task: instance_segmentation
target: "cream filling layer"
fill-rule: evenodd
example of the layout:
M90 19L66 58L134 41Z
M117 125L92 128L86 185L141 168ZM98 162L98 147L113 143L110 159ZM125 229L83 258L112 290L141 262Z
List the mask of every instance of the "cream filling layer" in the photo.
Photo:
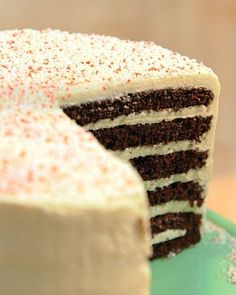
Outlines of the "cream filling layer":
M198 182L201 186L206 188L208 182L211 174L211 165L209 159L206 164L203 168L199 169L192 169L185 173L178 174L174 174L167 178L164 178L147 181L144 182L145 187L147 191L153 191L157 188L170 185L171 183L178 182L183 182L190 181L194 180Z
M208 132L202 136L201 141L202 142L190 141L191 140L172 142L165 144L162 143L160 144L149 146L140 146L132 148L126 148L125 150L119 151L114 151L115 154L120 158L125 161L127 161L131 159L139 157L143 157L151 155L164 155L175 152L195 149L196 150L203 151L207 150L210 146L210 139L212 139L208 136Z
M165 231L154 235L152 239L152 244L157 244L171 240L181 237L185 235L187 231L186 230L168 229Z
M197 202L195 201L192 207L188 201L179 201L173 200L175 201L170 201L162 205L151 206L149 209L149 217L152 218L156 216L163 215L169 213L184 213L191 212L197 214L202 214L204 210L203 207L201 207L197 206Z
M199 116L208 116L212 114L212 104L207 107L203 105L185 108L178 111L174 111L171 108L156 112L157 111L143 111L137 114L133 113L128 115L122 115L114 119L104 119L100 120L95 123L91 123L84 126L86 130L95 130L114 127L122 125L150 124L155 123L159 123L164 120L169 121L179 118L187 118Z

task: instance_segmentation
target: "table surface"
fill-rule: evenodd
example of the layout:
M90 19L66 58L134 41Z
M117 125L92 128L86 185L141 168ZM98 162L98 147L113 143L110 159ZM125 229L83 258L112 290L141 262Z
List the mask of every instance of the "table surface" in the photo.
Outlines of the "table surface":
M208 197L206 201L207 207L213 210L228 219L236 224L236 173L231 175L214 177L211 183Z

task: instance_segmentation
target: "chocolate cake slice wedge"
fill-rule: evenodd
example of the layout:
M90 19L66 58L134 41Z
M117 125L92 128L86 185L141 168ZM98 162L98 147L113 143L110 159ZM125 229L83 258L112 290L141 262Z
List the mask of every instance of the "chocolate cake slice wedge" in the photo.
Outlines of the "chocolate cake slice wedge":
M72 119L96 136L103 145L125 161L130 161L143 178L150 202L150 220L156 224L152 228L154 258L176 253L200 240L200 230L202 221L203 205L206 195L212 167L212 158L220 87L218 79L211 69L196 61L150 42L134 42L106 36L75 34L50 30L42 31L26 30L20 31L16 30L0 33L2 64L0 78L5 82L1 88L3 104L7 105L9 101L17 97L19 103L30 101L36 104L39 97L45 97L45 105L57 105Z

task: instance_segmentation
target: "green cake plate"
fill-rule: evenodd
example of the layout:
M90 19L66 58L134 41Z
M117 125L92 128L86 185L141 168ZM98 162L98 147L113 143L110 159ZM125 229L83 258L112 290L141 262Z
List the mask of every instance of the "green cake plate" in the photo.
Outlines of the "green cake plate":
M236 224L231 223L212 211L207 210L207 219L204 227L202 241L197 245L182 252L174 257L158 260L151 262L152 276L151 295L226 295L236 295L236 285L230 279L230 272L232 275L232 270L236 270Z

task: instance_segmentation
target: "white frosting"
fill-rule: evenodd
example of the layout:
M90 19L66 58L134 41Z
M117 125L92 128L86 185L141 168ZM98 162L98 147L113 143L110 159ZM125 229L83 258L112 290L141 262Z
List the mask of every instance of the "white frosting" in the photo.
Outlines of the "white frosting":
M70 206L107 206L128 204L133 207L134 203L139 208L139 202L143 203L144 195L144 190L138 177L129 164L123 163L116 159L99 144L95 138L73 122L60 110L52 110L44 111L27 109L23 108L19 110L5 111L0 112L0 176L5 180L0 182L0 200L10 202L28 202L52 205L59 203Z
M0 54L1 58L0 75L0 91L3 104L19 103L26 102L31 104L32 102L53 105L55 100L62 105L66 105L117 96L124 93L152 89L157 89L169 87L206 87L212 90L217 97L219 93L219 83L217 77L211 70L195 60L188 58L177 53L161 47L151 42L133 42L116 38L95 35L71 34L57 30L49 30L39 31L28 29L24 30L12 30L0 32Z
M169 229L165 231L154 235L152 239L152 245L164 242L177 238L184 236L186 234L186 230L174 229Z
M206 116L211 115L211 105L207 107L202 105L200 106L191 107L187 108L184 108L178 111L173 111L173 109L162 110L158 112L154 111L143 111L137 114L133 113L126 116L124 115L118 117L114 119L106 119L100 120L95 123L90 123L83 127L87 130L95 130L103 128L109 128L121 125L149 124L155 123L159 123L164 120L169 121L179 118L183 118L201 116Z
M201 207L197 206L197 202L195 201L192 207L189 202L190 201L180 201L172 200L174 201L170 201L161 205L151 206L149 209L150 212L149 213L150 218L154 217L158 215L163 215L167 213L181 213L192 212L196 214L202 214L203 212L203 207Z
M131 166L116 159L99 144L95 138L73 122L60 110L33 110L28 107L14 110L0 111L0 234L1 240L0 244L1 260L0 266L1 280L1 294L33 294L37 295L66 294L94 294L94 289L98 295L110 294L141 295L148 294L150 274L148 259L151 252L151 239L149 231L147 203L143 186L138 175Z
M50 295L59 294L92 294L101 295L108 294L121 295L149 295L150 267L147 258L150 252L151 239L146 240L147 231L146 222L133 208L123 207L78 208L74 207L69 211L53 210L49 208L32 207L25 204L4 204L0 201L0 233L1 241L0 245L1 257L0 269L1 277L1 294L7 295L20 294Z

